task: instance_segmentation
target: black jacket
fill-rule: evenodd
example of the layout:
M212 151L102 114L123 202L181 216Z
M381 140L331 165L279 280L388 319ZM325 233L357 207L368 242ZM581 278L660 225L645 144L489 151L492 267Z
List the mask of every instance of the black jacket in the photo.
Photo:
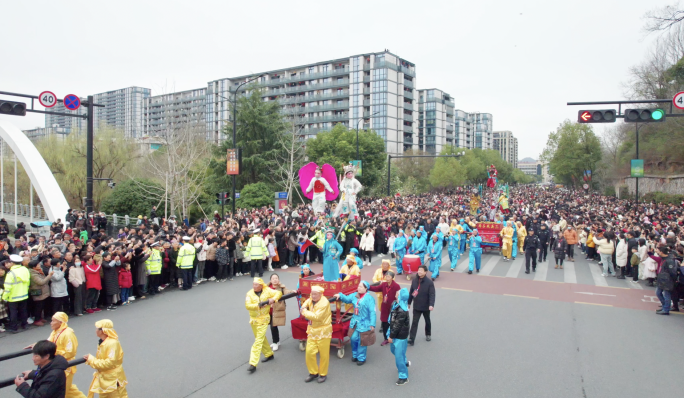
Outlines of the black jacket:
M665 291L673 291L676 278L677 278L677 268L675 260L673 255L669 254L663 261L661 265L661 269L659 274L657 275L656 284L657 287Z
M541 243L540 245L539 237L536 235L532 235L525 238L523 250L526 251L530 250L531 251L535 251L540 248L541 248Z
M60 355L56 355L52 361L41 369L36 370L29 373L28 378L33 380L31 387L25 382L17 387L17 392L27 398L65 398L66 376L65 371L68 366L66 359Z
M409 307L415 301L414 310L423 311L428 311L430 306L434 307L435 301L435 290L433 282L429 277L426 276L422 278L418 277L413 279L410 291L409 292L409 297L408 301ZM414 292L418 290L416 297L414 297Z
M540 243L542 247L548 244L550 236L550 231L547 229L540 229L537 236L538 236ZM537 234L537 231L535 231L535 234Z
M407 339L409 335L410 327L410 317L408 311L405 311L398 306L391 311L391 315L390 331L389 338L394 339Z

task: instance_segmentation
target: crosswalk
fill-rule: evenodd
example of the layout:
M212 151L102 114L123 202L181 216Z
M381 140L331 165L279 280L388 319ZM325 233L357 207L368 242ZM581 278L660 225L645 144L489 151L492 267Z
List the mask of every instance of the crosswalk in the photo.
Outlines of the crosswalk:
M646 285L643 280L636 284L631 282L631 278L623 279L618 279L612 276L602 277L603 268L596 263L585 260L583 255L578 255L574 262L565 261L562 269L555 269L555 260L552 254L548 257L546 262L537 263L536 272L525 273L525 261L524 254L511 261L504 261L502 256L497 252L489 251L481 255L481 268L479 276L492 276L552 282L590 285L628 289L654 289ZM467 250L459 259L453 273L468 273L469 254ZM443 279L449 272L451 265L447 251L445 249L442 256L442 266L440 270ZM377 265L375 260L372 265ZM379 258L377 264L379 265Z

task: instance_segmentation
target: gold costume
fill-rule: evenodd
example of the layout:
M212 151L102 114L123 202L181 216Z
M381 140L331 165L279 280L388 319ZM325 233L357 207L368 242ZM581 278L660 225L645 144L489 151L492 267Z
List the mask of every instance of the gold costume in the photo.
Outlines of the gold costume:
M502 237L502 253L505 258L511 259L512 251L512 240L514 232L513 227L506 226L501 230L500 234Z
M353 260L353 263L351 267L346 263L340 270L340 274L344 274L346 275L343 281L349 280L351 276L360 276L361 272L356 263L356 259L351 255L346 258L349 260ZM345 311L351 311L353 308L353 304L345 304ZM340 301L337 301L338 305L340 305Z
M522 253L523 252L524 242L527 235L527 232L524 226L519 222L515 225L517 225L518 245L518 251Z
M307 299L302 305L302 309L306 309L301 313L309 322L307 329L306 363L309 374L323 376L327 376L329 366L330 346L332 335L332 317L329 300L323 295L320 300L314 304L311 298ZM317 352L320 356L320 366L318 366L316 358ZM317 286L312 289L318 288L322 289Z
M262 352L266 358L273 356L273 352L267 341L266 334L270 321L270 311L271 305L267 304L262 307L258 306L260 302L268 300L272 298L277 302L283 294L280 291L271 289L265 284L261 278L255 278L253 282L258 282L263 286L260 295L257 295L252 288L246 295L245 306L249 312L250 318L250 323L255 339L251 349L249 365L257 366L259 362Z
M95 393L99 394L99 398L127 398L128 396L126 389L127 379L122 366L124 354L111 320L104 319L95 323L96 327L101 329L108 337L99 345L96 356L89 355L85 363L96 370L91 384L89 390L88 398L93 398Z
M68 327L68 316L63 312L56 312L52 317L61 322L60 329L52 331L48 339L51 342L55 343L57 347L56 351L56 355L62 355L67 361L71 361L76 358L78 345L78 341L72 329ZM65 398L85 398L85 396L72 381L77 370L77 366L73 366L65 370L66 378Z

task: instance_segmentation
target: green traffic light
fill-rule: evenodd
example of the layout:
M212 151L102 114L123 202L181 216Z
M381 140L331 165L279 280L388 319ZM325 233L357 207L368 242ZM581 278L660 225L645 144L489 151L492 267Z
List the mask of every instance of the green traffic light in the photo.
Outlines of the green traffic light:
M651 117L654 120L660 120L664 117L665 113L662 109L656 109L652 112Z

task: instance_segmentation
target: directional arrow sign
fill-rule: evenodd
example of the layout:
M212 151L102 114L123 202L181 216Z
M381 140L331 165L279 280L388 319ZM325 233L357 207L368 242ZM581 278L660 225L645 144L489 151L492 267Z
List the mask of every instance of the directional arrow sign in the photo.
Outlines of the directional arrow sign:
M592 117L590 112L588 111L584 111L580 116L582 120L586 122L587 121Z

